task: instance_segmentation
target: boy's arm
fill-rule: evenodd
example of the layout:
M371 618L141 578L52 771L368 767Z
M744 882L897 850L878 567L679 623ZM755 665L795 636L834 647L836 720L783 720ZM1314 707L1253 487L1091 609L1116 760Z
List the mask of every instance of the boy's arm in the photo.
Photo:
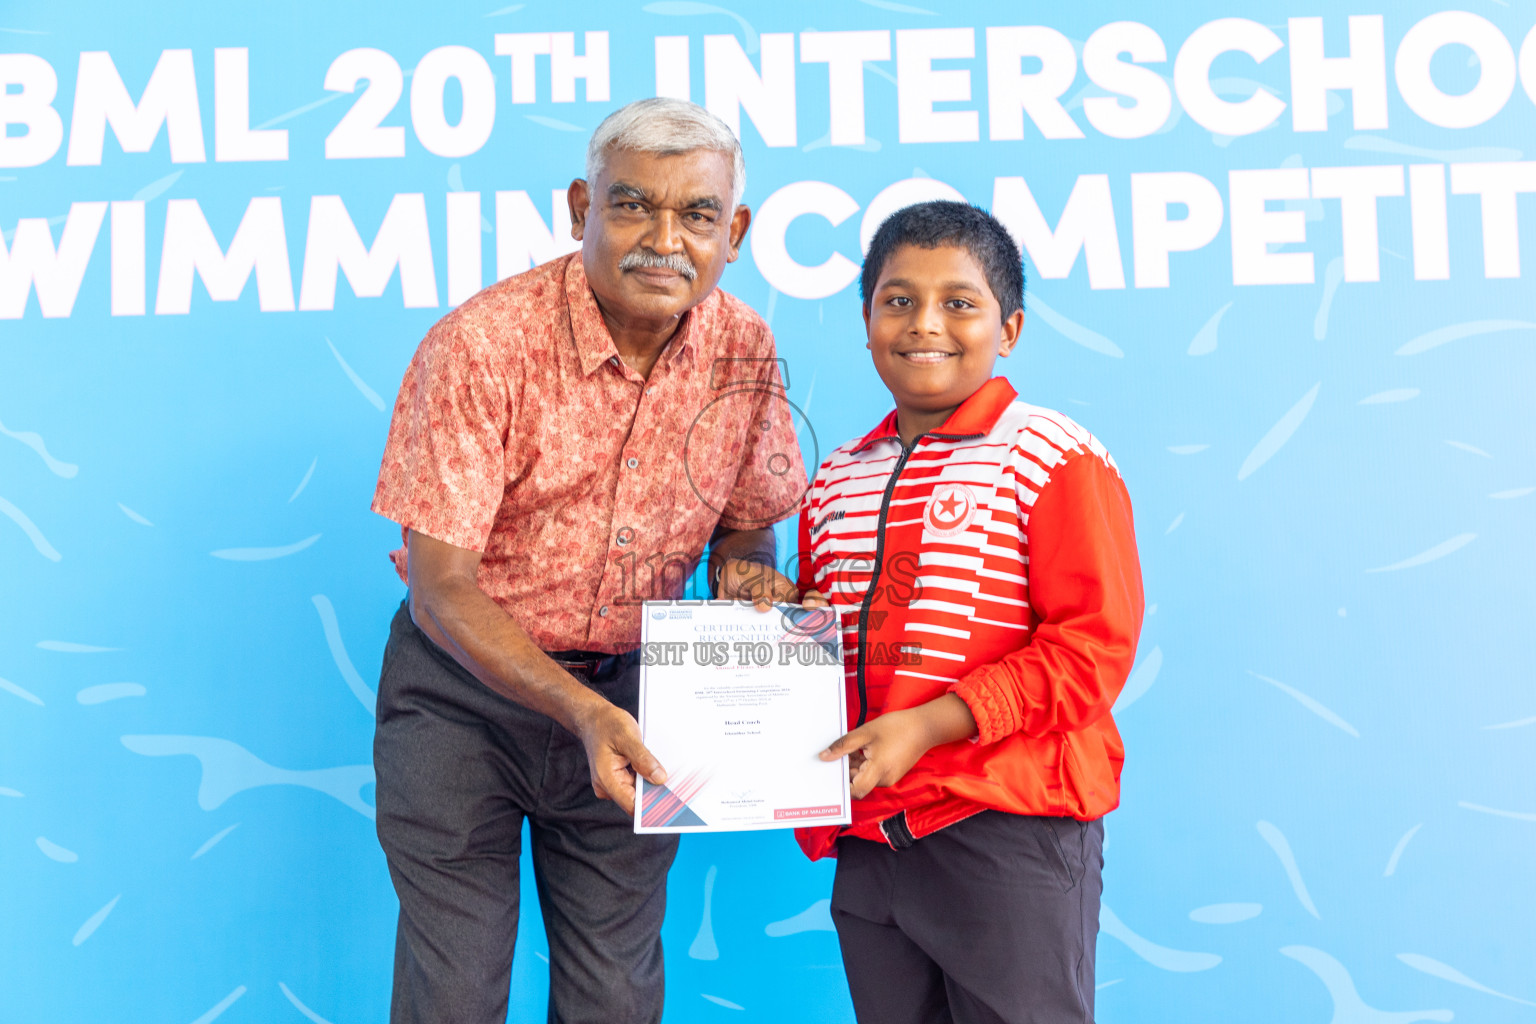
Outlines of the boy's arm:
M1019 731L1032 735L1082 729L1109 712L1132 667L1143 613L1143 595L1130 501L1116 471L1094 455L1078 454L1056 469L1028 515L1029 597L1038 621L1030 643L995 662L975 669L950 687L974 715L979 742L990 743Z
M873 788L892 785L899 781L928 750L935 746L977 735L976 722L964 701L952 692L918 706L885 713L839 738L818 756L822 761L830 761L849 755L851 794L856 800L865 797Z

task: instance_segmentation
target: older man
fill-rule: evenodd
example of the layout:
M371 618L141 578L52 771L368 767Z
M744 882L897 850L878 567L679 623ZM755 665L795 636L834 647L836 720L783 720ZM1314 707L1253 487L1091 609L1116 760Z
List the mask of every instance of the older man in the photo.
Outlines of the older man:
M740 146L725 124L691 103L653 98L628 105L602 122L588 148L586 176L568 189L573 228L582 250L486 288L436 324L422 342L401 384L373 508L402 525L406 546L392 555L410 593L394 619L381 673L375 746L379 835L400 901L392 1008L393 1022L490 1022L504 1019L519 906L519 857L525 820L550 951L551 1021L657 1021L663 1005L660 929L675 838L633 835L634 774L661 783L666 772L641 742L635 718L641 599L675 597L710 543L709 575L722 597L793 600L794 586L773 570L772 523L795 512L806 483L768 328L748 307L715 287L726 264L735 260L749 224Z

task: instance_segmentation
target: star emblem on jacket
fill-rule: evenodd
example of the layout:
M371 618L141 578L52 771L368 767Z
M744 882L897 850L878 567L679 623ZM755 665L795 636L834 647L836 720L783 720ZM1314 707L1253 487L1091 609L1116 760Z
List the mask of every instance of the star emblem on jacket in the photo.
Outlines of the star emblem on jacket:
M935 487L924 510L924 523L925 533L941 537L953 536L967 529L975 518L978 506L975 496L966 485L955 483L941 483Z

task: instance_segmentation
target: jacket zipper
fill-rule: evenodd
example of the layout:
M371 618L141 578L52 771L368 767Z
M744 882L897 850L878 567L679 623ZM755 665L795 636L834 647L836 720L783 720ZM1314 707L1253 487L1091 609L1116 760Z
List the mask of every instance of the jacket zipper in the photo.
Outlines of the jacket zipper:
M919 435L913 442L910 448L903 446L902 454L894 468L883 495L877 523L877 544L874 567L860 610L858 627L859 649L857 668L857 681L859 701L859 712L855 727L863 725L866 721L868 706L866 683L867 625L870 608L882 570L886 523L890 501L901 472L923 435Z

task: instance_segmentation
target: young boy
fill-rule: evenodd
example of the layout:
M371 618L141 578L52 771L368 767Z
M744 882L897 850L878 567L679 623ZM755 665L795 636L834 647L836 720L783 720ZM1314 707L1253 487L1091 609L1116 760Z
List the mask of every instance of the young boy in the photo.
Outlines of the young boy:
M802 829L796 835L810 858L838 857L832 907L855 1009L860 1022L1092 1022L1104 814L1116 807L1123 746L1109 711L1132 665L1144 604L1129 500L1114 463L1094 436L1057 412L1021 403L1006 378L992 376L995 359L1012 351L1024 322L1020 250L998 220L963 203L935 202L904 208L881 225L865 259L862 288L869 351L897 407L870 433L837 449L822 465L803 503L800 521L801 589L811 602L829 601L842 615L850 730L820 755L826 761L849 755L854 806L851 826Z

